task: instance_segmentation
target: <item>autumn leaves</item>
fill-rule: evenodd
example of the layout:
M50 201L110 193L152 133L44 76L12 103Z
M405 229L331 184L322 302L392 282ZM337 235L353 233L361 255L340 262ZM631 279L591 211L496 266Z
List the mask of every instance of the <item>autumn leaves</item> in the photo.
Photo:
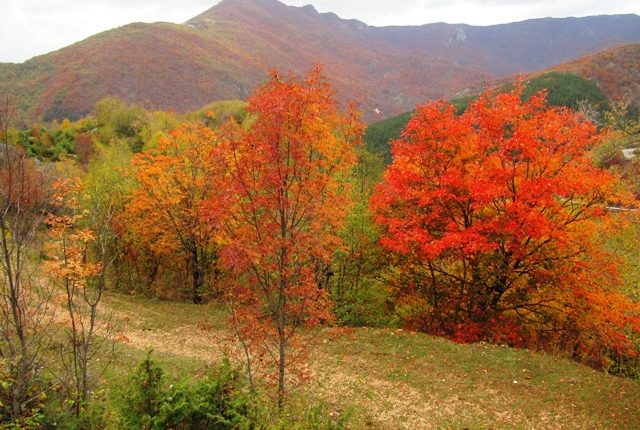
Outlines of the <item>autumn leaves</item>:
M355 162L354 146L359 142L361 126L353 115L343 115L339 113L328 84L321 78L319 70L315 70L301 82L276 75L249 100L249 113L257 118L248 131L232 122L221 129L218 165L221 170L217 187L204 210L208 217L221 226L225 242L221 252L221 261L228 274L227 296L231 302L238 333L251 357L271 361L277 369L279 400L284 396L288 351L300 326L310 327L333 320L326 291L319 288L314 271L317 261L328 262L339 243L338 233L349 209L346 178Z
M612 202L631 203L632 197L624 192L618 177L592 166L589 151L602 140L594 125L567 109L546 108L542 94L523 104L519 87L510 93L494 96L486 93L461 116L446 102L420 107L400 140L393 143L394 160L372 200L375 218L385 229L381 244L398 256L405 277L394 281L399 301L407 310L406 322L410 327L462 341L490 340L515 346L562 350L579 359L604 367L618 355L635 356L633 340L640 328L640 308L617 291L618 279L613 258L602 250L596 233L615 220L604 208Z
M440 102L420 107L401 138L393 144L394 159L369 204L380 231L385 260L392 268L385 280L394 293L396 311L411 328L464 341L488 340L518 346L560 350L596 365L605 367L609 360L636 355L633 340L640 327L639 308L617 291L616 262L602 249L596 234L616 220L604 209L612 202L633 203L616 176L593 166L589 152L603 137L593 125L569 110L547 108L541 95L522 103L520 87L507 94L483 96L460 115L453 106ZM196 303L220 299L229 305L231 323L242 345L251 381L255 375L272 378L281 404L288 386L306 377L290 370L304 368L304 342L298 330L334 321L329 293L321 281L341 247L340 234L353 202L348 187L363 129L355 109L341 114L328 84L316 68L301 80L276 74L249 99L248 117L241 125L230 119L214 131L201 123L186 123L159 140L159 144L136 155L133 161L134 188L118 222L127 229L130 259L144 257L157 267L170 262L189 274L188 296Z
M138 154L132 161L136 186L124 211L124 222L131 234L129 238L132 248L138 250L139 260L151 262L172 262L190 274L189 296L194 303L200 303L211 298L216 289L216 260L221 238L216 223L205 219L202 213L202 206L222 184L211 183L219 177L216 169L220 167L212 155L219 143L213 131L201 124L185 124L160 140L157 146Z
M129 226L150 253L179 256L187 259L193 282L192 293L194 302L210 299L209 294L216 294L230 305L234 326L250 362L249 372L261 371L257 363L267 362L269 368L275 368L280 402L284 397L289 351L293 345L302 346L294 338L299 327L310 327L333 320L327 291L320 288L313 272L318 262L328 263L339 242L338 234L349 209L347 177L356 160L354 147L359 143L363 129L354 112L344 115L339 112L330 87L315 69L302 81L276 75L249 100L249 112L254 118L249 128L230 121L214 132L200 124L188 124L176 130L156 147L137 155L133 162L137 187L125 211Z

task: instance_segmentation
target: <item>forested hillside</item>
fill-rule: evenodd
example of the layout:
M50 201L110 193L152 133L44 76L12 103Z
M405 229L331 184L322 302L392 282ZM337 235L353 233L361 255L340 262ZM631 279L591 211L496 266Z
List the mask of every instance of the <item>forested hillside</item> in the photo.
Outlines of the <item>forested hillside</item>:
M185 23L129 24L20 64L0 64L0 430L201 430L640 429L640 63L640 16L630 15L534 20L487 27L440 24L410 27L373 27L307 7L291 7L274 0L225 0Z
M536 75L532 78L526 81L523 96L526 100L541 90L547 91L547 105L565 107L575 110L579 109L581 102L587 102L595 111L604 112L609 106L609 100L601 87L605 84L595 79L588 79L573 73L562 73L554 71ZM391 161L390 141L398 139L412 115L411 111L370 124L365 135L367 149L379 155L388 162ZM476 99L478 95L471 95L463 97L455 98L450 101L462 112L468 107L469 103ZM607 94L619 95L623 91L622 87L627 85L628 79L619 79L614 85L610 85ZM629 73L633 77L635 68L631 65L630 67L621 67L616 69L618 75ZM636 99L636 91L626 93L630 95L631 109L635 109L633 106ZM503 91L512 88L512 84L506 84L496 91ZM612 86L619 89L613 91Z
M542 19L495 26L477 27L464 25L432 24L415 27L372 27L354 20L343 20L333 14L320 14L312 7L289 7L275 0L224 0L207 11L183 24L156 23L150 24L135 23L102 33L60 50L34 58L22 64L0 66L0 84L11 90L23 120L76 119L89 113L97 100L111 96L155 110L189 111L215 100L246 98L250 92L268 78L267 70L274 67L299 73L320 62L324 65L341 102L357 101L368 122L409 110L418 103L452 95L470 88L482 87L498 78L515 73L534 71L618 44L640 41L640 17L633 15L562 19Z
M554 71L574 73L596 82L606 96L612 99L627 99L634 104L640 104L640 44L632 44L597 53L554 67Z

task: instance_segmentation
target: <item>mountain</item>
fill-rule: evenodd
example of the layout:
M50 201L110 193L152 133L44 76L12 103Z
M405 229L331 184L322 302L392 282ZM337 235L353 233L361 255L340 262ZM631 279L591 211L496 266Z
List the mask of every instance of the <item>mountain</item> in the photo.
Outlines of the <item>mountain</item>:
M595 82L609 99L626 99L631 102L640 105L640 44L630 44L583 57L576 60L553 67L554 71L574 73Z
M25 120L76 117L89 113L97 100L109 96L143 104L150 109L194 110L213 100L245 98L253 88L266 80L268 69L275 67L302 73L314 63L322 63L341 101L357 100L370 121L410 109L417 103L463 91L470 87L514 73L535 70L622 43L640 41L640 17L633 15L534 20L518 23L484 27L442 23L411 27L373 27L355 20L344 20L331 13L318 13L312 6L298 7L287 6L275 0L224 0L207 11L183 24L156 23L150 24L135 23L99 34L60 50L17 64L0 64L0 86L11 92Z
M575 61L548 69L544 71L530 74L525 78L522 96L525 100L542 90L546 91L546 103L550 106L561 106L578 110L582 101L587 101L596 109L604 113L609 107L609 101L625 97L628 101L637 103L640 98L640 44L635 44L588 56ZM368 124L364 138L366 147L369 151L382 157L386 164L391 163L392 158L390 142L401 137L402 132L412 116L413 110ZM476 92L449 101L461 112L487 88L478 88ZM512 76L502 79L500 83L492 88L507 90L520 76Z
M386 27L378 30L386 40L414 51L427 53L455 62L460 65L477 67L495 76L503 76L521 72L538 70L595 52L621 44L639 41L640 27L640 17L633 15L617 15L613 16L594 16L582 18L544 19L534 19L515 23L481 27L465 25L431 24L418 27Z

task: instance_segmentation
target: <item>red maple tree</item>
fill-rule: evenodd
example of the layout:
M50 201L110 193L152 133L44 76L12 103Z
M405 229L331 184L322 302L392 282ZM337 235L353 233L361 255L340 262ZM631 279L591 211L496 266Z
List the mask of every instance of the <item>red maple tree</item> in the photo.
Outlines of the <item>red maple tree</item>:
M592 165L589 150L602 139L595 126L569 110L545 107L543 92L523 104L520 86L512 92L498 95L485 94L460 116L452 105L442 102L419 107L400 140L393 142L393 161L370 202L377 221L386 229L381 244L401 257L404 277L398 281L399 305L411 327L465 341L487 339L519 346L563 348L575 356L601 365L605 355L635 353L627 330L640 330L639 308L617 292L618 279L614 262L597 241L595 233L613 219L606 207L612 202L630 205L630 197L616 177Z
M278 399L281 406L285 391L286 371L303 346L296 334L300 326L310 327L333 320L327 291L320 288L315 269L321 263L326 263L340 242L338 233L349 208L347 177L356 160L354 145L361 140L362 128L354 111L344 114L339 112L330 87L317 67L300 81L295 76L283 77L274 71L271 80L250 98L248 110L255 120L248 130L234 123L227 124L220 132L221 143L212 155L216 165L226 165L225 174L212 179L211 188L219 192L207 203L205 211L209 219L223 229L227 238L221 255L229 277L229 296L233 313L233 321L248 357L274 365L278 390Z

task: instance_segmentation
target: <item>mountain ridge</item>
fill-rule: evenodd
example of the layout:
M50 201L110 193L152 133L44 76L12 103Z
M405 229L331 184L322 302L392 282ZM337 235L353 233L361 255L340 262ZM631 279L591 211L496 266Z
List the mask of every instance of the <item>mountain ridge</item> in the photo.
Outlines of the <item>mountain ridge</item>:
M593 52L632 40L640 42L640 16L628 15L542 19L483 27L456 24L374 27L357 20L344 20L332 13L320 13L312 6L288 6L276 0L224 0L182 24L162 23L134 23L103 32L64 48L17 64L0 64L0 87L11 91L25 120L83 116L91 111L96 101L107 96L119 97L128 102L142 103L146 108L182 111L194 110L214 100L246 98L255 87L267 79L267 71L273 67L303 73L316 63L321 63L341 102L355 100L360 104L367 120L374 120L411 109L415 104L442 97L518 72L528 72L571 60L579 54ZM541 31L549 37L539 37Z

